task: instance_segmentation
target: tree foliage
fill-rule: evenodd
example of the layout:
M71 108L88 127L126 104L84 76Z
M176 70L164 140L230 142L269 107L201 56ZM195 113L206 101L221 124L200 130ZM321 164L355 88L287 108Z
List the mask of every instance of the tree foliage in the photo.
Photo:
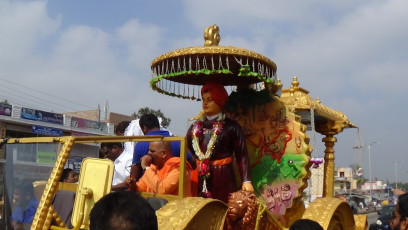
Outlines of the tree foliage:
M143 107L145 108L140 108L136 114L136 112L131 115L133 117L136 119L138 119L145 114L151 114L151 113L157 116L157 117L162 119L161 125L165 128L166 128L170 125L171 121L171 119L165 116L164 115L159 108L159 110L154 110L148 107Z
M6 105L10 105L7 100L8 99L4 99L6 100L0 101L0 104Z

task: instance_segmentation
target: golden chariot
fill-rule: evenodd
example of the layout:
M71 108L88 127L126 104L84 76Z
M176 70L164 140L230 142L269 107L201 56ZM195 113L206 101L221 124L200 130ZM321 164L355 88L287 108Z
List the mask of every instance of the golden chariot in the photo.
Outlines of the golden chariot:
M299 219L311 219L317 221L325 229L367 229L367 217L363 215L353 215L350 206L345 202L334 197L334 150L335 136L345 128L356 128L345 115L321 104L320 100L314 100L308 95L308 91L299 87L299 83L295 76L289 89L282 89L282 85L276 75L277 67L275 63L264 56L252 51L235 47L218 45L221 39L218 26L214 25L206 28L204 34L205 42L204 46L179 49L162 55L153 60L151 65L152 75L150 85L152 89L162 94L185 99L201 101L200 86L209 81L216 81L224 85L230 92L227 108L227 116L237 121L243 129L246 137L250 160L252 181L255 191L251 196L252 204L247 204L242 208L253 216L246 227L235 225L240 229L288 229L293 222ZM2 140L11 155L7 155L5 174L13 172L13 151L17 151L29 144L53 149L58 154L48 180L34 182L40 201L31 229L89 229L89 215L94 203L110 191L113 172L113 163L107 159L85 158L81 164L79 184L71 184L59 182L63 170L70 158L72 149L87 146L97 146L104 142L181 141L181 170L178 196L147 193L140 193L145 197L156 197L165 199L169 202L156 212L160 229L222 229L229 224L231 230L234 223L228 220L228 213L235 208L233 204L227 204L215 199L196 197L185 197L184 192L186 163L186 137L136 136L65 136L60 137L14 138ZM323 197L312 202L306 209L302 199L310 173L312 148L309 144L309 137L305 132L313 119L316 132L326 136L322 139L325 144ZM72 219L63 221L52 203L57 193L62 190L66 190L75 193L75 202L64 206L72 210ZM10 215L10 210L5 210L4 216ZM247 198L234 197L240 199L249 202ZM6 196L5 202L13 203Z

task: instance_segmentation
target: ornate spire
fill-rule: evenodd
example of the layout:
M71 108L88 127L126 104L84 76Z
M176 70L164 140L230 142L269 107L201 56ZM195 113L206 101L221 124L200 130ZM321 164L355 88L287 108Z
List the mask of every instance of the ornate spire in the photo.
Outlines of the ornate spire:
M299 81L298 83L297 78L295 75L293 78L293 80L291 84L293 87L293 88L297 89L299 85Z
M221 39L221 37L219 33L219 28L218 26L214 24L214 25L206 27L204 33L204 39L205 41L204 46L218 46L219 43Z

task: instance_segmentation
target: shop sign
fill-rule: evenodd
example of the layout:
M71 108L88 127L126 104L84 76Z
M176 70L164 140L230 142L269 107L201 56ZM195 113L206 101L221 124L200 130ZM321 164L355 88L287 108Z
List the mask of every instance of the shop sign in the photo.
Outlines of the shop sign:
M47 152L37 151L37 163L50 164L52 165L55 164L57 156L58 155L54 152Z
M9 116L11 116L12 110L12 105L4 104L0 104L0 115Z
M85 128L99 130L105 132L108 130L107 123L103 122L96 121L85 119L74 117L72 117L71 120L71 127L76 128Z
M59 137L63 135L63 131L59 129L50 128L48 127L36 126L32 126L32 133L33 133L46 136L54 136Z
M21 111L21 118L26 119L32 120L39 121L47 122L57 124L63 124L63 115L61 114L54 113L38 110L26 108L22 108Z
M70 159L69 157L65 166L65 168L70 168L74 170L76 172L80 172L80 170L82 162L82 158L80 157L70 157Z

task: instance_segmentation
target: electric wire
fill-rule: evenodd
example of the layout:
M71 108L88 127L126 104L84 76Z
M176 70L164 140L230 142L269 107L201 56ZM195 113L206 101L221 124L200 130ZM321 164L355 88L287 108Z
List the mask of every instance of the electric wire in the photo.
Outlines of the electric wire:
M24 95L29 96L25 98L25 100L34 102L34 104L39 104L49 108L55 109L57 111L66 112L70 111L65 108L70 108L71 111L75 111L75 108L67 106L63 106L59 104L53 102L49 100L43 99L27 93L23 92L17 92L20 94L15 94L16 90L10 88L5 86L0 86L0 88L3 88L1 92L5 92L8 94L4 95L4 94L1 96L5 97L9 95L12 95L18 97L23 97L20 95ZM25 103L23 104L30 105L29 103Z
M14 82L0 77L0 80L3 81L10 83L15 85L32 91L39 94L56 99L58 99L64 102L64 104L69 103L71 103L82 107L88 109L86 110L95 109L85 105L81 104L75 101L70 100L65 98L43 92L39 90L34 89L21 84L17 83ZM64 105L60 105L58 106L70 108L69 106ZM84 110L82 109L74 109L74 111L80 110ZM4 86L4 84L1 84L1 86ZM17 89L13 89L18 91L20 91ZM55 104L57 103L52 103ZM31 94L30 96L32 96ZM42 98L41 100L43 100Z

